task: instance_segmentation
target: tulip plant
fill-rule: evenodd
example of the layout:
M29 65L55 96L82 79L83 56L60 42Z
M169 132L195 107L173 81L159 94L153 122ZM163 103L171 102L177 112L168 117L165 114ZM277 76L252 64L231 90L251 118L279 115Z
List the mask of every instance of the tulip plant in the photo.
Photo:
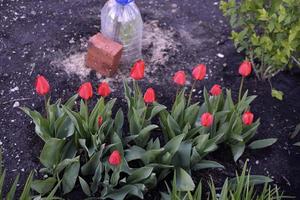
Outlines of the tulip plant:
M134 140L136 144L144 148L150 137L151 131L159 127L151 123L152 118L154 118L157 114L166 109L166 107L155 102L156 98L155 92L153 88L148 88L143 97L141 90L138 85L137 81L144 78L144 70L145 66L144 61L137 61L132 68L130 76L133 80L133 90L128 85L128 83L124 82L125 97L127 101L128 109L128 113L127 117L129 122L129 129L131 137L128 137L129 140Z
M235 161L242 155L247 144L255 134L259 124L259 118L254 122L254 115L250 110L250 105L255 97L247 95L247 91L235 104L229 89L224 96L222 87L216 83L208 92L204 88L204 102L191 104L192 92L196 84L204 79L206 75L206 66L201 64L194 68L192 74L194 81L191 92L187 96L185 86L187 77L184 71L177 71L173 78L174 83L178 85L177 95L171 110L157 102L155 91L151 86L143 93L138 83L144 78L145 64L141 59L135 63L131 70L132 88L128 82L124 82L124 91L128 106L127 121L121 109L116 112L114 107L116 99L108 100L111 91L108 83L104 82L100 83L97 90L99 97L95 105L91 105L91 100L94 96L92 83L88 82L82 84L76 94L63 104L60 99L51 105L50 86L46 78L38 75L35 87L37 93L45 98L46 106L46 111L45 115L27 108L21 108L25 113L31 117L35 125L35 130L37 134L45 143L40 156L40 160L43 166L41 172L47 174L48 178L32 181L32 188L39 198L49 197L53 198L61 190L63 195L69 193L79 184L86 195L91 199L107 199L122 200L131 196L142 198L144 193L155 186L159 182L165 180L168 175L175 174L177 189L181 191L194 191L195 185L191 175L193 170L199 170L207 168L224 168L221 164L205 159L208 154L218 149L219 145L223 143L231 147ZM253 142L248 146L253 149L266 147L274 143L276 139L267 139ZM247 69L240 69L243 79L250 74L251 70L247 64ZM164 136L156 138L151 134L155 130ZM128 122L128 133L124 127L124 121ZM158 119L159 124L154 124L154 119Z

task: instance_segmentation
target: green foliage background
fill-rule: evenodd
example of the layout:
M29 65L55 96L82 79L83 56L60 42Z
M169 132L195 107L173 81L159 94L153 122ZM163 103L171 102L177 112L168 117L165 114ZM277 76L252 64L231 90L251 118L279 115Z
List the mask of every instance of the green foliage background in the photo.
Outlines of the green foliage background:
M230 23L233 29L231 36L238 51L245 51L246 55L252 62L258 77L263 79L270 78L278 73L279 71L290 68L296 63L299 65L300 35L300 4L299 0L244 0L240 1L232 0L222 0L220 6L225 16L229 17Z

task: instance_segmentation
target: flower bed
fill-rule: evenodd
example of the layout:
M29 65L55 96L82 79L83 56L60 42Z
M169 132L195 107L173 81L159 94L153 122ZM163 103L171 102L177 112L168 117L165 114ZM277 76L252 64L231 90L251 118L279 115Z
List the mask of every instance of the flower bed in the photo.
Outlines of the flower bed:
M97 92L100 97L93 107L89 106L89 101L93 96L93 88L91 83L87 82L81 85L77 94L72 97L64 104L59 100L52 104L49 94L50 90L50 85L44 76L38 76L36 82L36 92L45 98L46 116L26 108L21 109L34 120L36 133L45 143L40 156L41 164L45 167L39 170L49 178L33 181L32 188L38 195L53 198L61 189L63 195L70 193L78 184L87 197L107 199L123 199L135 196L143 199L145 193L155 187L158 183L168 180L168 176L174 176L174 182L178 191L183 192L192 192L195 188L195 181L191 176L192 171L214 168L224 168L224 166L212 160L206 160L207 155L217 150L220 145L227 146L231 149L233 158L236 162L243 153L246 147L257 149L268 147L277 141L273 138L253 141L248 145L254 135L260 123L258 118L255 122L254 115L250 110L250 105L256 96L249 96L247 91L242 95L244 79L249 76L252 70L251 64L246 61L241 64L239 72L242 76L239 98L235 103L231 96L231 90L227 89L225 95L220 85L214 85L209 92L204 88L204 102L191 104L192 92L197 82L203 80L206 74L206 66L202 64L195 67L192 73L194 83L188 95L185 90L186 76L185 71L179 71L174 74L173 80L178 88L175 100L170 111L165 106L156 102L156 96L153 88L148 88L143 95L138 83L144 78L145 63L141 60L135 63L131 70L132 88L125 80L124 85L124 91L128 109L126 118L120 108L114 115L112 111L117 99L107 100L111 91L109 85L105 82L99 84ZM265 176L249 176L252 180L247 184L267 183L271 180ZM151 133L155 130L160 133L160 137L154 137ZM124 133L124 122L128 123L129 131ZM77 107L77 97L82 99ZM154 124L154 119L158 120L159 124Z

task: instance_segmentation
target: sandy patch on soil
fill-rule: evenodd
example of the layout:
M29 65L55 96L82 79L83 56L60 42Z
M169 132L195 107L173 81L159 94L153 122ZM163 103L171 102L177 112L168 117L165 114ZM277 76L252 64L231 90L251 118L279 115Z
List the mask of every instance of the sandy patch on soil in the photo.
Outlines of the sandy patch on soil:
M168 61L170 56L177 52L177 47L178 43L174 40L174 36L175 32L172 30L165 30L159 27L159 21L155 20L144 23L143 51L148 52L144 56L145 61L149 67L145 70L148 71L155 72L159 68L163 67ZM81 80L88 76L91 71L92 70L85 67L85 57L86 53L87 39L85 38L81 40L80 48L77 44L77 50L72 50L66 54L59 53L55 57L51 63L52 66L59 68L63 70L69 75L77 75ZM130 67L128 66L121 66L118 72L114 78L107 78L107 81L113 82L115 81L119 81L127 77ZM96 75L100 79L103 77L99 74Z

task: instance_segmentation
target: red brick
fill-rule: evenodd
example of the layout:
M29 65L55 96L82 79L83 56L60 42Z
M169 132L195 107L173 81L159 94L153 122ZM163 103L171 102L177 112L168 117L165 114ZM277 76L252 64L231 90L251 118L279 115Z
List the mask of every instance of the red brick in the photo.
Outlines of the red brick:
M105 76L111 76L117 71L120 61L122 53L123 46L119 43L115 42L99 33L90 38L88 42L88 52L86 58L86 66L90 68L95 70Z

